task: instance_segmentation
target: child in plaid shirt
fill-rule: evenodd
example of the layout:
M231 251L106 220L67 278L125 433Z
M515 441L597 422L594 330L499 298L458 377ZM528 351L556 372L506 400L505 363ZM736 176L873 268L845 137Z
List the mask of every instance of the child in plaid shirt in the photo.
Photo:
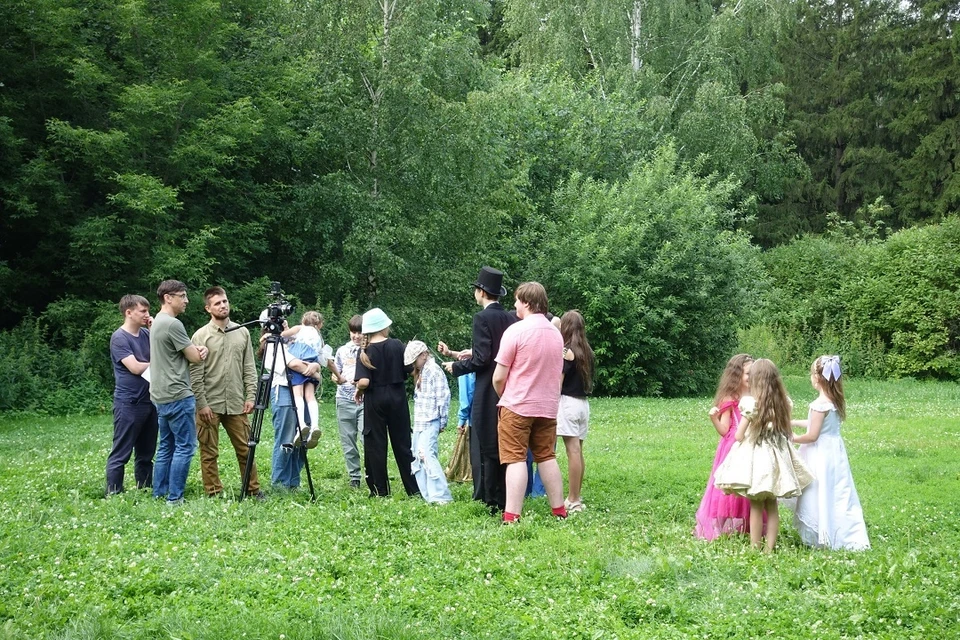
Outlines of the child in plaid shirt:
M412 453L414 457L412 470L422 496L428 503L445 504L452 502L452 496L440 461L438 440L439 434L446 426L450 401L450 391L445 375L428 351L426 344L418 340L413 340L407 344L404 354L404 366L413 364L415 385Z

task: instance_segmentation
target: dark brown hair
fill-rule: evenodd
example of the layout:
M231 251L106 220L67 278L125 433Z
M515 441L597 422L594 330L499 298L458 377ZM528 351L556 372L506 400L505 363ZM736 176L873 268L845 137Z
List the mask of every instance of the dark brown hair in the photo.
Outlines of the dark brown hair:
M161 304L165 304L165 295L186 292L187 288L183 282L176 280L166 280L161 282L157 290L157 295Z
M475 287L476 290L480 292L482 298L488 300L495 302L500 300L501 296L487 292L487 291L479 287Z
M350 332L356 333L360 333L362 330L362 315L356 314L349 319L348 324L348 328Z
M593 380L595 361L595 355L585 333L585 322L581 313L577 310L568 310L561 318L561 324L560 331L564 341L564 346L572 351L577 369L583 381L584 391L589 394L593 389Z

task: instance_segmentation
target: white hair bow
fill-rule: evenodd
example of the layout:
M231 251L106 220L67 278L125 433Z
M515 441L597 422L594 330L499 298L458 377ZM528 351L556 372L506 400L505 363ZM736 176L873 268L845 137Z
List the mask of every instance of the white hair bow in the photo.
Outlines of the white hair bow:
M839 379L841 375L840 362L839 364L840 358L837 354L830 356L821 356L822 373L823 377L828 381Z

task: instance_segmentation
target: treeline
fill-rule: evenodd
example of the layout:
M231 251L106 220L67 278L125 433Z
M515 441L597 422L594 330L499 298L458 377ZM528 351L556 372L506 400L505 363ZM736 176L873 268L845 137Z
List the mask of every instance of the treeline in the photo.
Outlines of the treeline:
M797 299L811 289L793 286L787 257L836 240L836 228L877 229L840 252L865 256L890 245L897 230L942 222L960 207L957 9L953 2L597 0L563 4L544 0L166 0L12 0L0 6L0 284L7 297L0 314L3 377L0 408L38 406L26 381L36 360L62 360L71 376L63 394L87 379L91 390L110 387L103 337L119 322L111 306L125 292L149 295L161 279L176 276L196 291L213 282L228 287L240 319L257 315L269 280L280 280L301 306L326 309L329 327L374 304L390 311L401 337L469 339L470 283L481 263L504 268L512 285L535 277L545 282L558 309L582 308L600 355L600 393L679 395L707 390L729 351L767 335L797 359L840 333L813 311L803 317L775 304L785 298L814 310L825 301ZM844 318L862 332L863 374L956 376L955 366L899 364L904 330ZM921 340L939 362L953 362L956 314L946 320L946 339ZM185 322L194 328L205 320L196 295Z

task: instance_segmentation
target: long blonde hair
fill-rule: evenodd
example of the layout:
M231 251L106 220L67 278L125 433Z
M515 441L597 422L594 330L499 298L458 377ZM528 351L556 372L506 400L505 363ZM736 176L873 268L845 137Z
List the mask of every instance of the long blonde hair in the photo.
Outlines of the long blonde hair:
M822 355L813 362L810 369L811 375L816 376L819 387L834 405L841 420L845 420L845 400L842 381L839 375L828 380L824 375L823 370L826 360L831 356ZM839 358L838 360L837 371L839 371Z
M760 359L753 362L750 372L751 392L756 401L755 410L748 418L749 422L748 429L754 432L758 441L769 435L776 435L788 437L792 434L791 423L791 404L779 371L772 361L765 359Z

